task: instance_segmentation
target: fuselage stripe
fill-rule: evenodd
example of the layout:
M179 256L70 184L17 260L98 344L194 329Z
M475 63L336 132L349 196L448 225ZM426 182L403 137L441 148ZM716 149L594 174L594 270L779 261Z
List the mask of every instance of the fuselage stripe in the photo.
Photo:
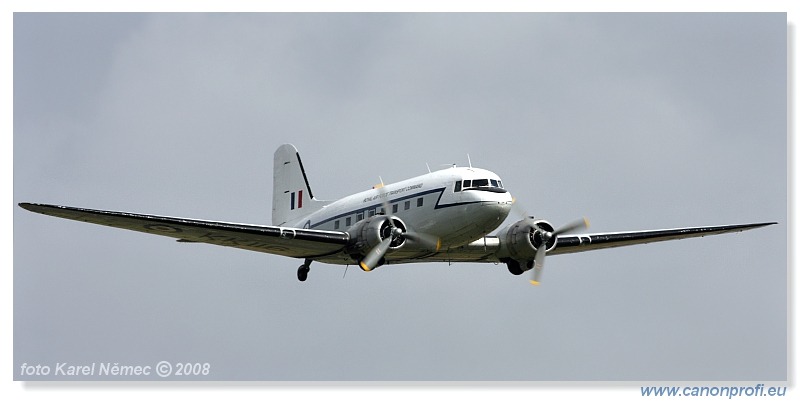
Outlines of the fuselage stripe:
M433 208L438 209L478 203L481 201L474 201L449 204L440 204L441 199L446 188L437 188L420 192L394 199L388 200L388 204L396 203L422 196L439 192L439 196ZM349 211L323 220L310 226L313 230L315 228L335 220L345 217L368 211L372 209L377 209L382 207L382 203L377 203Z

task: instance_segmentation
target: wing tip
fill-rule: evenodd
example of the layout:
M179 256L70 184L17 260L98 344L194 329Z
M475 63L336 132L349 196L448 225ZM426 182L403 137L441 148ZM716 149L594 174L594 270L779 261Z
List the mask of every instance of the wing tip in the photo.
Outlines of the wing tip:
M48 215L54 215L49 212L54 211L69 210L70 208L63 206L47 204L40 203L20 202L18 206L26 210L36 213Z
M765 222L761 223L756 223L745 225L746 229L750 229L759 228L767 226L774 225L778 224L778 222Z
M38 211L37 207L44 206L41 204L25 202L20 202L19 204L18 202L18 206L26 210L34 212L38 212Z

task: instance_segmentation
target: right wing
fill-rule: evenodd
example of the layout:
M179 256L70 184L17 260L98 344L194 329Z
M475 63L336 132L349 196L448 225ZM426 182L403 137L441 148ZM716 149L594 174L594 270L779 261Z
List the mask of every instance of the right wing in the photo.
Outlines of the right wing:
M558 235L556 247L552 251L548 252L548 256L627 246L657 242L738 232L776 224L775 222L744 224L652 230L571 235ZM489 262L498 263L507 258L512 258L508 254L508 249L503 247L503 241L498 236L490 235L463 246L446 250L417 259L409 259L403 262L422 261L455 262Z
M334 254L344 249L349 240L349 235L343 232L241 224L140 214L31 203L19 203L20 207L33 212L68 219L169 237L175 238L181 242L195 242L219 245L297 258L314 258Z
M556 247L547 255L553 255L573 253L593 250L673 240L738 232L776 224L775 222L764 223L744 224L698 227L620 232L591 234L569 235L562 235L558 236Z

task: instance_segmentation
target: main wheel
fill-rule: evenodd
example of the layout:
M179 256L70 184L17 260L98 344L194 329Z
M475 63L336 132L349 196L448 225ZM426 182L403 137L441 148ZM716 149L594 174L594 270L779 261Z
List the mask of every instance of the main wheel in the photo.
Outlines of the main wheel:
M298 269L297 274L298 280L302 282L306 281L307 277L308 277L309 269L305 265L301 265Z

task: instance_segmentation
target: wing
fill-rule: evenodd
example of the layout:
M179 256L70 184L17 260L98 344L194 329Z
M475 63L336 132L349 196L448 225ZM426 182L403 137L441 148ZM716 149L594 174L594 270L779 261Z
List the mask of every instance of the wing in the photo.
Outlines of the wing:
M762 223L683 228L624 232L604 233L579 235L559 236L555 249L548 253L548 255L566 254L601 249L681 239L738 232L776 224L774 221L769 223Z
M575 235L559 235L556 247L548 255L564 254L664 241L739 232L775 224L774 222L762 223L699 227L638 231L587 234ZM503 240L496 236L487 236L469 244L449 249L417 259L409 259L400 262L426 261L449 262L487 262L498 263L503 258L508 258L507 249L502 245Z
M175 238L179 241L205 243L298 258L313 258L334 254L342 250L349 240L349 234L342 232L241 224L119 212L42 204L20 203L20 207L33 212L63 218Z

